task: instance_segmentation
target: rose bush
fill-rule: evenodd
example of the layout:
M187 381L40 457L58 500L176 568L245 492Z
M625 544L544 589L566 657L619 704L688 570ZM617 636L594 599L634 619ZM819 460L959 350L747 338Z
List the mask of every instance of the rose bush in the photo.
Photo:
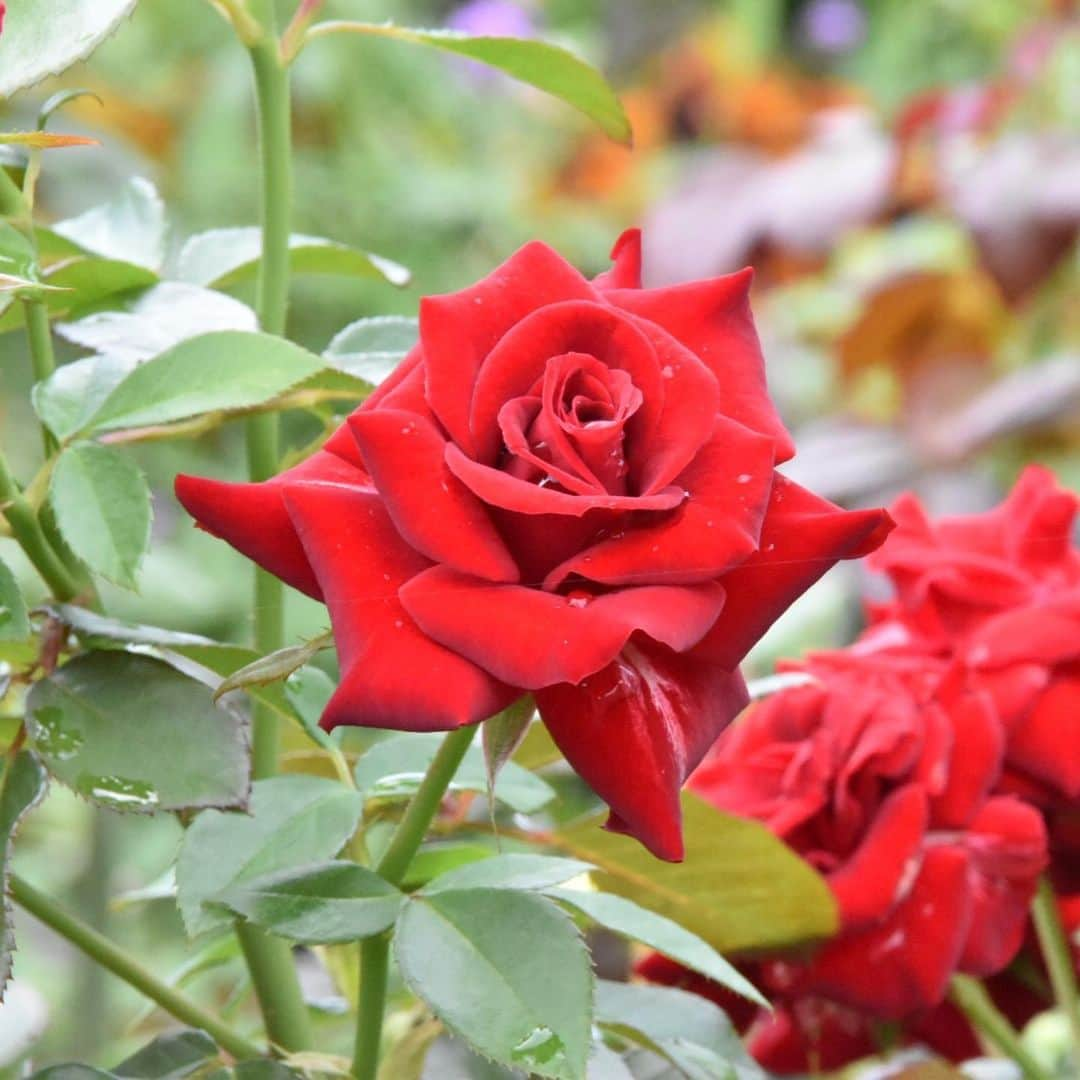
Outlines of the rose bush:
M845 512L774 472L794 451L767 393L762 358L748 303L749 272L663 289L640 288L640 237L631 230L614 247L614 267L591 283L542 243L526 245L481 282L462 291L421 301L419 345L313 457L264 484L239 484L181 476L176 494L199 523L287 582L330 607L343 677L323 725L356 724L418 730L447 729L484 720L528 690L565 757L611 807L610 827L629 832L664 859L682 857L679 786L747 698L737 664L778 614L838 559L861 556L879 545L891 525L883 510Z
M1034 465L1026 469L1004 502L987 513L930 520L915 497L905 495L891 508L898 525L886 549L875 556L870 565L887 574L897 592L896 602L876 611L877 625L869 635L888 648L957 658L992 697L1006 736L1006 785L1045 807L1075 804L1080 798L1080 553L1072 546L1071 533L1080 498L1059 486L1050 471Z
M982 976L1001 970L1019 950L1037 878L1046 863L1046 830L1038 812L1013 796L992 795L1002 767L1003 740L988 694L966 688L954 669L857 650L815 657L803 666L815 682L779 693L760 705L724 737L690 781L693 789L723 809L761 820L824 874L839 907L841 932L809 957L767 961L759 966L762 983L781 998L821 997L875 1017L897 1019L939 1005L955 970Z

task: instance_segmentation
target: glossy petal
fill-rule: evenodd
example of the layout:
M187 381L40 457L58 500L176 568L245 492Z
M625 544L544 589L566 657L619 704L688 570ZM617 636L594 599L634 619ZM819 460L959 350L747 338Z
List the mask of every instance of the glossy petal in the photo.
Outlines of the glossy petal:
M692 647L708 629L724 604L723 590L714 583L682 587L643 587L592 597L582 592L562 596L523 586L494 585L438 565L417 576L401 589L401 602L425 634L484 668L501 681L533 690L563 682L576 684L612 662L633 632L640 631L680 652Z
M1018 799L998 796L987 801L973 822L964 840L971 857L972 872L970 886L973 913L971 926L959 964L961 970L980 977L1000 971L1011 962L1024 940L1028 910L1036 888L1038 877L1047 864L1046 832L1041 813Z
M656 289L607 291L605 295L610 302L659 325L685 346L713 371L720 386L721 407L724 414L775 440L777 460L782 462L794 455L794 446L769 397L763 359L749 304L749 290L752 273L746 270L716 279Z
M287 508L327 599L343 676L322 718L324 728L345 724L423 731L449 729L483 720L506 706L519 692L502 685L467 660L430 640L417 628L398 600L398 587L431 564L407 544L396 531L377 494L332 484L288 486L285 495Z
M921 788L913 784L894 791L883 801L858 848L828 879L840 910L841 924L845 932L859 930L886 917L897 903L903 901L917 874L922 858L921 849L928 818L926 795Z
M579 517L593 510L634 511L662 511L674 509L683 502L685 495L683 488L672 486L649 496L630 496L570 494L526 481L468 458L456 445L447 444L445 453L446 465L481 501L493 506L527 515L564 515Z
M420 307L420 336L425 358L426 392L429 405L455 442L471 453L473 445L469 424L470 407L476 376L486 356L507 331L536 309L570 299L595 300L598 296L590 284L558 254L542 243L534 242L523 247L480 282L456 293L422 299Z
M640 524L635 528L620 527L597 543L577 552L550 572L544 587L555 588L572 573L604 584L682 584L714 579L746 560L756 550L774 475L772 441L720 416L716 422L712 436L687 469L676 478L675 485L691 493L678 511L654 524Z
M659 858L680 862L683 854L679 789L719 734L747 703L747 692L741 675L636 638L613 663L577 686L563 683L536 692L537 705L552 736L570 764L612 809L608 827L634 836Z
M969 930L971 909L968 887L969 860L965 852L953 847L937 847L927 850L913 888L887 921L863 932L844 934L825 945L801 976L796 976L792 989L800 993L818 993L881 1018L896 1018L937 1004L943 999Z
M181 474L175 480L175 496L202 529L225 541L266 570L300 591L318 600L322 600L322 591L294 528L282 498L285 485L310 481L331 482L370 488L369 477L337 455L324 450L316 453L297 466L264 483L232 483Z
M729 669L735 667L778 616L840 559L858 558L877 548L893 525L885 510L845 511L779 475L774 483L759 542L759 551L721 579L729 596L719 620L698 648L701 655Z
M1011 763L1050 785L1069 801L1080 799L1080 670L1057 678L1038 697L1033 709L1010 733L1007 754Z
M933 821L937 828L962 828L967 827L1000 777L1004 753L1004 732L991 700L984 694L961 692L947 706L949 726L953 736L952 750L948 758L948 781L943 791L933 802Z
M374 483L399 533L417 550L432 560L495 581L516 581L518 570L482 504L445 465L444 451L447 444L434 423L422 415L386 408L355 414L348 420Z

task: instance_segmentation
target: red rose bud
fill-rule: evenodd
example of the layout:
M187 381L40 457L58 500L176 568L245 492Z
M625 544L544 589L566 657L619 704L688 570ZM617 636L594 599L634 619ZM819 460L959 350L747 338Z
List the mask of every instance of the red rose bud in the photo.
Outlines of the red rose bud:
M794 450L768 395L761 352L748 304L749 272L663 289L640 288L640 238L634 230L616 244L613 269L591 283L543 243L528 244L475 286L420 303L420 343L317 454L279 477L257 486L180 476L176 494L199 523L299 590L328 603L343 676L322 722L436 731L482 721L528 690L565 757L611 807L611 827L629 832L663 859L682 858L679 786L747 699L738 663L777 616L838 559L862 556L878 545L892 524L884 510L846 512L778 475L773 468Z
M983 514L929 519L915 497L903 496L892 509L898 525L888 544L872 558L871 565L889 575L897 593L897 602L878 614L879 624L869 636L891 636L894 646L957 658L993 698L1007 737L1004 787L1044 806L1075 806L1080 797L1080 553L1072 543L1072 530L1080 499L1057 484L1049 471L1033 465L1024 472L1007 498L996 508Z
M821 997L875 1017L899 1019L940 1004L955 970L981 976L1002 970L1022 945L1028 905L1046 860L1046 830L1039 812L1014 797L991 795L1002 766L1003 737L988 694L967 690L952 670L934 670L933 660L842 652L814 658L805 667L818 683L783 691L759 705L723 738L690 782L693 789L720 808L762 821L824 875L838 903L841 931L812 956L764 962L759 984L782 999Z

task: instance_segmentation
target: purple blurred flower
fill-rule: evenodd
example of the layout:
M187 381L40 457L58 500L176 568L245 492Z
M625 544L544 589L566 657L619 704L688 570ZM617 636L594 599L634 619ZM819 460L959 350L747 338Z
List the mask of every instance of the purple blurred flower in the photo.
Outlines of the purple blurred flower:
M535 36L535 27L533 19L526 7L508 0L469 0L452 12L447 21L448 28L476 36L504 36L529 38Z
M863 42L866 30L866 16L858 0L810 0L801 14L801 31L805 41L817 51L836 54L849 52Z

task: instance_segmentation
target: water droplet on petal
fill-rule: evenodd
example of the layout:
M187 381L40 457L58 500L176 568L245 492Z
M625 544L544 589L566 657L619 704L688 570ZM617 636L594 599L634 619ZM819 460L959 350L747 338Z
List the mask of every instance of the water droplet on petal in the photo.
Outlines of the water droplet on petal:
M669 379L674 376L674 368L670 365L666 365L662 368L661 373L663 377Z
M737 475L736 482L740 484L745 484L749 483L752 479L752 475L747 473Z
M404 625L404 621L400 619L396 619L394 624L396 628L401 629Z
M574 591L567 595L567 602L569 606L580 609L587 607L593 598L591 595L582 591Z

